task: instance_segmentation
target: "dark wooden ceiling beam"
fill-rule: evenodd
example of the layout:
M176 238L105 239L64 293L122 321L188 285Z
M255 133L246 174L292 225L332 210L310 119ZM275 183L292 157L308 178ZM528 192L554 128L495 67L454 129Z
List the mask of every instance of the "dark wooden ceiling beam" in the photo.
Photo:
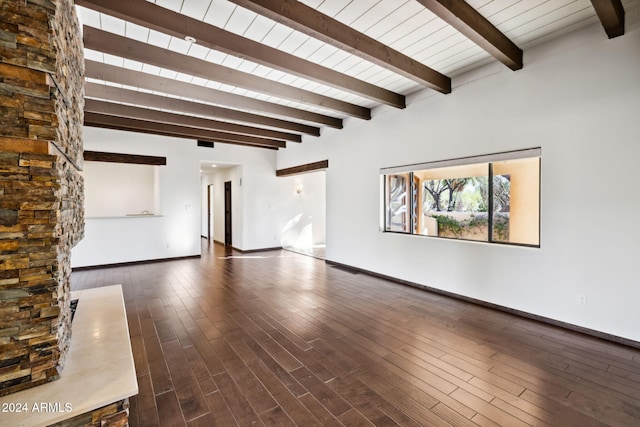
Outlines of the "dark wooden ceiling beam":
M90 49L117 56L211 80L273 96L340 112L350 116L367 120L371 118L370 109L333 98L284 84L193 57L181 54L165 49L90 27L84 25L83 30L84 47Z
M236 134L258 136L263 138L285 140L295 142L301 142L301 136L298 134L294 134L233 123L225 122L181 114L177 114L150 109L137 107L116 103L92 99L85 99L85 104L84 111L123 117L133 118L142 120L172 124L209 130L227 132Z
M142 155L137 155L118 153L91 151L83 151L83 157L85 161L105 162L114 163L140 164L145 165L165 166L167 164L166 157Z
M277 149L286 147L286 142L273 140L250 136L233 134L174 125L165 123L154 122L89 112L85 112L84 117L84 124L87 126L130 131L183 138L232 144L255 147Z
M85 76L91 78L165 93L173 95L186 97L206 102L210 102L231 107L263 112L269 114L324 125L338 129L342 128L343 124L341 119L291 107L251 98L213 89L198 85L136 71L130 70L112 65L100 63L85 59ZM294 127L286 127L295 125L304 126L297 123L282 120L281 126L274 126L307 133L304 128ZM316 131L311 130L312 134Z
M307 79L378 102L399 108L405 108L405 97L401 95L290 54L233 33L199 20L178 13L143 0L114 1L110 0L75 0L76 4L182 39L188 36L195 38L200 45L242 58Z
M451 93L451 82L450 78L356 30L296 0L230 0L231 2L260 14L313 37L403 76L414 81L443 93Z
M319 128L295 123L272 118L206 104L142 92L102 84L86 82L85 87L85 97L94 98L155 108L193 114L267 126L274 128L293 130L315 136L320 136Z
M280 177L287 176L296 175L300 174L325 170L329 167L329 160L323 160L321 161L315 162L292 167L288 168L278 169L276 171L276 176Z
M464 1L458 0L417 0L424 6L437 16L446 22L511 69L516 70L521 69L523 65L523 52L507 37L476 10Z
M620 0L590 0L609 39L623 35L625 32L625 12L622 4Z

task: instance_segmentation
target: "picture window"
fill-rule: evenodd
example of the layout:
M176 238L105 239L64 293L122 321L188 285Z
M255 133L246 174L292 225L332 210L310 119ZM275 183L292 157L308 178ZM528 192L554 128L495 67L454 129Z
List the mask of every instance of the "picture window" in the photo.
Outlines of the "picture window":
M381 171L384 185L384 231L456 239L531 246L539 247L540 199L540 148L420 164L403 167L386 168Z

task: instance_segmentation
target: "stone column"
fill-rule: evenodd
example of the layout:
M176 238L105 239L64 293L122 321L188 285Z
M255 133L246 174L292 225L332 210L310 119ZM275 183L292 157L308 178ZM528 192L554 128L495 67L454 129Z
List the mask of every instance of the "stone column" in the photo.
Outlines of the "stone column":
M84 98L84 64L81 34L72 0L0 0L0 395L5 395L56 379L63 366L71 335L69 301L71 248L83 237L83 182L80 173L82 165L82 134Z

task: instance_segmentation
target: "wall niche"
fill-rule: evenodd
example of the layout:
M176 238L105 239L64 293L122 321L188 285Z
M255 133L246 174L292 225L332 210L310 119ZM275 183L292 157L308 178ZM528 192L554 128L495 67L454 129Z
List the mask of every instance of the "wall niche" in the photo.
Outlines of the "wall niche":
M160 189L161 181L159 167L166 165L166 157L89 151L85 151L83 175L85 183L85 214L87 218L112 218L144 216L161 216Z

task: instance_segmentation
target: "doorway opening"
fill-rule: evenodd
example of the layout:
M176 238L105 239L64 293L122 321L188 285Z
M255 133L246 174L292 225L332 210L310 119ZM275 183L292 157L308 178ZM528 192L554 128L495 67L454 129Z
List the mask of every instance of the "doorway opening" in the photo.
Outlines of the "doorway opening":
M293 189L289 203L291 215L282 232L282 245L284 249L321 259L326 259L326 172L323 170L294 176L290 178Z
M233 204L231 190L233 183L241 179L241 170L239 165L216 163L209 161L201 161L200 167L201 173L201 237L207 240L209 246L215 243L231 247L233 243L232 228Z

